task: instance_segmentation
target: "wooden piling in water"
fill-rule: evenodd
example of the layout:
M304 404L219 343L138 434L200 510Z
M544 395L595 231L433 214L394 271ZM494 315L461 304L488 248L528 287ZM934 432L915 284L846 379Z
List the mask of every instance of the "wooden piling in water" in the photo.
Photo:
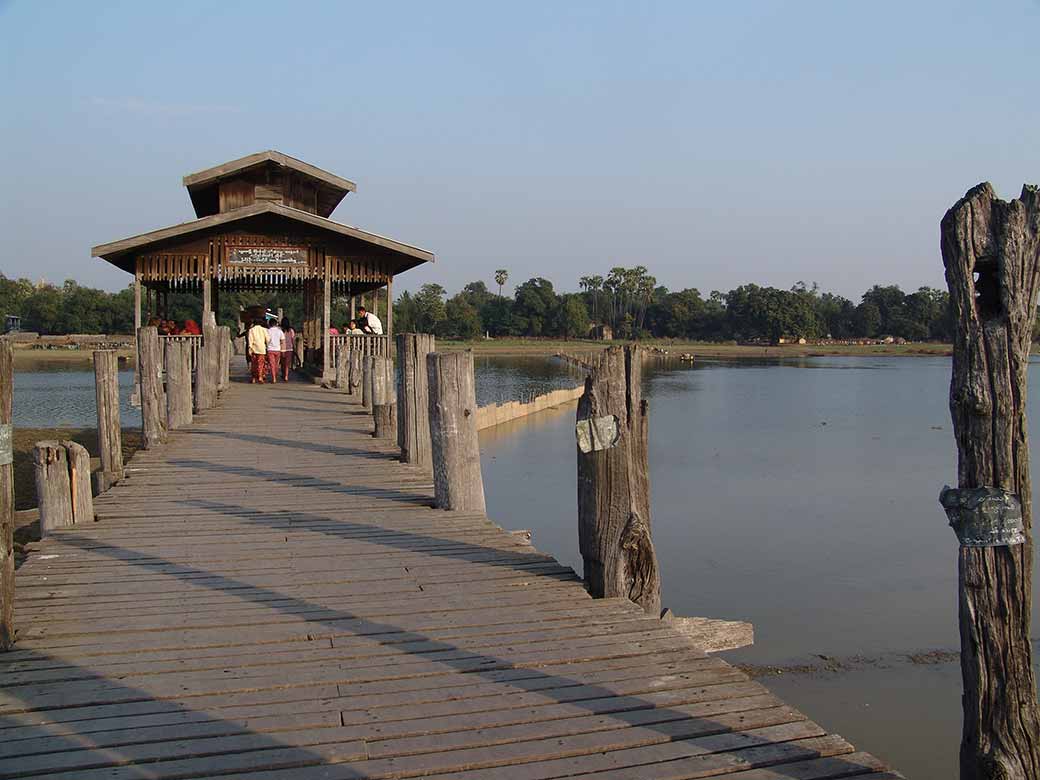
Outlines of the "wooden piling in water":
M363 355L361 359L362 371L361 378L362 376L361 387L362 392L361 399L362 407L367 411L371 411L372 407L372 384L373 362L374 355Z
M142 445L144 449L151 449L166 441L165 419L166 415L161 376L162 372L162 354L156 327L141 327L137 333L139 391L142 421Z
M394 384L394 366L391 358L375 356L373 360L372 383L372 405L374 425L373 437L380 439L395 439L397 435L397 412L396 396Z
M167 430L175 430L191 424L193 416L191 356L192 348L188 341L169 341L166 348L167 384L166 388L167 402Z
M430 466L432 459L429 419L429 389L426 356L435 349L435 338L432 334L404 333L396 337L398 368L397 396L398 438L402 462Z
M429 382L429 396L428 409L432 449L432 460L436 506L445 509L482 513L486 511L476 421L476 408L473 351L454 353L431 353L426 356Z
M1026 417L1027 378L1040 275L1040 189L1027 185L1018 200L1001 202L987 182L972 189L946 213L941 224L941 247L954 322L954 340L950 408L958 454L958 489L943 490L941 501L961 542L958 556L963 722L960 762L961 780L1040 779L1040 708L1031 660L1032 504Z
M99 454L101 463L100 470L95 474L96 493L103 493L119 480L123 478L124 471L121 441L121 419L118 377L118 358L113 350L98 350L93 352L95 375L96 402Z
M590 593L595 597L625 597L640 605L649 615L661 615L660 578L656 554L651 540L648 465L648 405L641 397L641 348L633 346L607 348L590 367L576 414L579 546L584 562L584 577Z
M12 346L9 339L0 337L0 651L7 651L13 646L15 637L13 604L15 591L13 531L14 527L13 436L13 359Z

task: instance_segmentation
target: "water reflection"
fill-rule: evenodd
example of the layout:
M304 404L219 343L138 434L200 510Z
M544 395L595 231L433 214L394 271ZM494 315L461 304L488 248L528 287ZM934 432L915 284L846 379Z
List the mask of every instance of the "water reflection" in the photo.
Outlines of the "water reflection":
M96 395L93 368L85 369L82 363L71 364L42 361L27 371L20 365L14 375L13 424L19 428L96 427ZM122 426L128 427L140 425L140 411L129 404L133 381L133 370L124 368L121 363L119 375Z

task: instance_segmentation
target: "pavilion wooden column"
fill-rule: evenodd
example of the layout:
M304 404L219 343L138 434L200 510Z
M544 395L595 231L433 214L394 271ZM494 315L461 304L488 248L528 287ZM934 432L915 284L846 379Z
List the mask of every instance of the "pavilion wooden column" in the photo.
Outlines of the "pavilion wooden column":
M958 489L944 488L940 500L960 541L958 558L963 722L960 761L961 780L1040 780L1040 717L1030 640L1033 551L1031 528L1032 504L1026 413L1028 367L1040 280L1040 187L1025 186L1018 201L1001 202L987 182L972 189L946 213L941 224L941 247L954 323L954 349L949 401L958 455Z
M331 344L329 331L331 326L331 291L332 287L331 270L331 258L327 255L323 255L324 271L322 282L322 349L323 354L322 379L328 379L330 372L330 356Z
M203 279L202 300L202 323L208 322L210 313L213 311L212 302L212 281L208 276Z
M140 276L140 260L138 260L135 272L134 285L134 332L137 333L142 326L142 288Z
M13 545L14 515L13 442L12 412L13 408L13 355L11 341L7 338L0 338L0 651L10 650L15 639L13 603L15 590L14 550Z
M392 295L393 277L389 276L387 280L386 293L386 321L385 334L390 338L393 334L393 299Z
M584 562L584 579L591 595L596 598L623 597L639 604L647 613L657 617L661 614L660 577L656 554L651 540L648 465L648 403L641 399L641 349L637 347L610 347L590 369L576 414L579 546Z

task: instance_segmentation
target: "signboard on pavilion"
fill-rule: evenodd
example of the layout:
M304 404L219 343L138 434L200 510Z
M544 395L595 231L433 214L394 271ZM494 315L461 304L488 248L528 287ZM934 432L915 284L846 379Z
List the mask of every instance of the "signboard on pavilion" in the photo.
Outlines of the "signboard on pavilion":
M234 247L227 250L227 261L229 265L275 268L306 266L308 258L308 251L304 248L274 247Z

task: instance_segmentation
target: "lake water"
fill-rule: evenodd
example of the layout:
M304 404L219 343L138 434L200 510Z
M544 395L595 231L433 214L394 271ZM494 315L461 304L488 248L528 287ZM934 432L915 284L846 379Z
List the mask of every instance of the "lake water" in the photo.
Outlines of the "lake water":
M13 423L16 428L93 427L97 426L94 370L88 363L65 364L40 362L29 370L16 370L14 377ZM121 366L119 376L121 407L121 422L124 427L135 427L141 424L140 411L129 404L133 384L134 371Z
M817 720L915 778L953 778L960 735L960 667L948 656L909 657L919 651L958 648L956 540L936 499L942 485L956 482L956 455L948 409L949 358L817 358L780 362L656 363L645 370L645 396L650 402L650 455L653 536L663 573L663 603L679 614L747 620L755 624L755 646L724 655L734 662L758 666L814 666L807 674L783 668L762 681ZM574 405L481 433L482 463L490 517L507 527L532 529L534 545L581 571L577 542ZM1029 409L1032 440L1040 443L1040 410L1033 400ZM1030 369L1036 399L1040 367ZM1039 454L1033 460L1033 478L1040 481ZM1040 603L1040 582L1034 580L1034 602Z

